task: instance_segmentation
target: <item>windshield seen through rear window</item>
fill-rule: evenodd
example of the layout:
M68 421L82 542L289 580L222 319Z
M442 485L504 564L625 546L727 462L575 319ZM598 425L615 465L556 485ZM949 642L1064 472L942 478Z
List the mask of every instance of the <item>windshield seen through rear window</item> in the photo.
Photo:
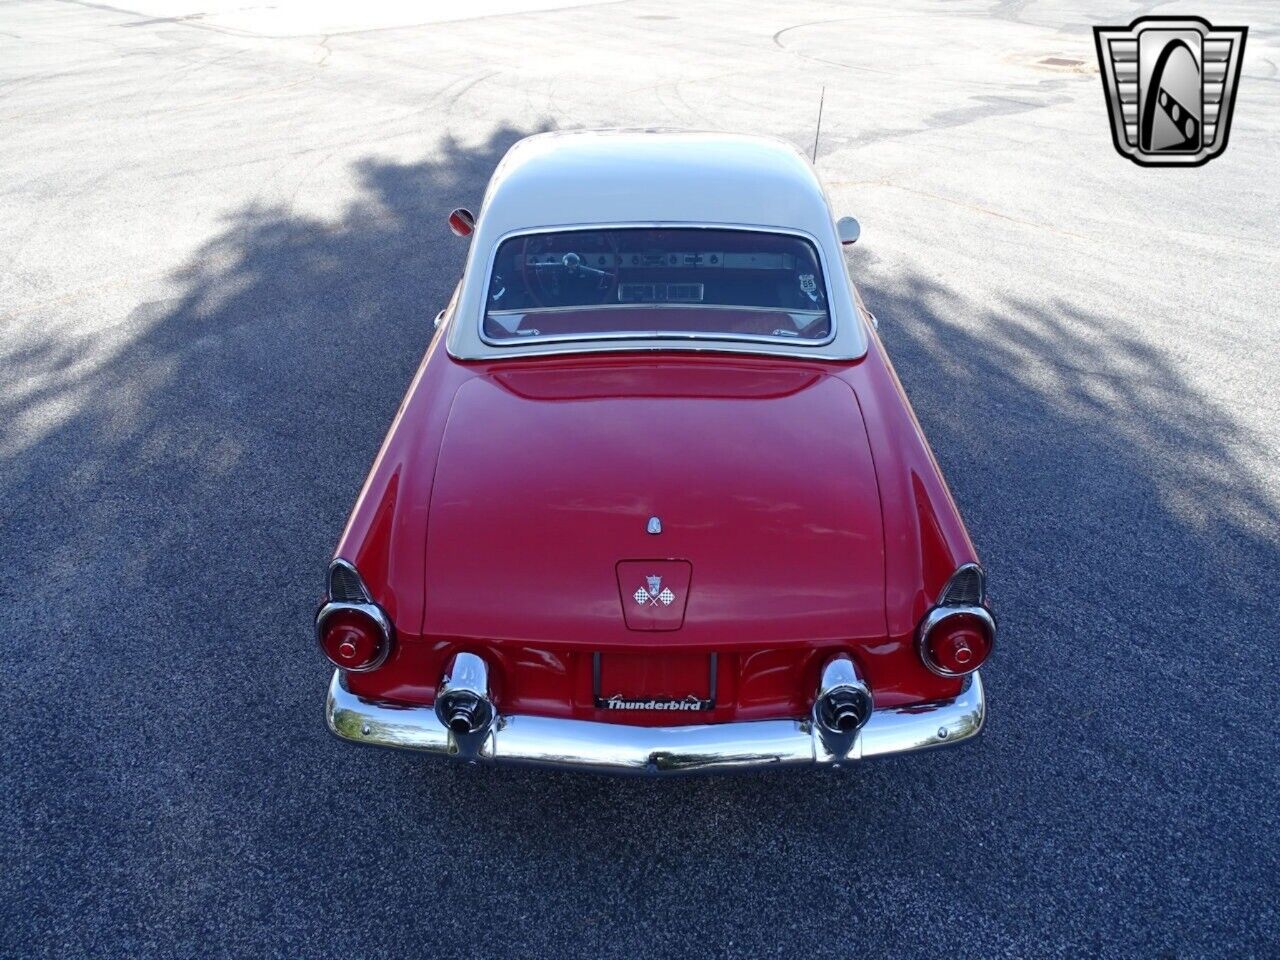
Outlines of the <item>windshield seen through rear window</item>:
M826 342L832 333L821 263L812 242L795 236L753 230L685 228L611 228L538 233L509 238L499 246L487 290L483 335L492 343L540 340L697 337L815 343Z

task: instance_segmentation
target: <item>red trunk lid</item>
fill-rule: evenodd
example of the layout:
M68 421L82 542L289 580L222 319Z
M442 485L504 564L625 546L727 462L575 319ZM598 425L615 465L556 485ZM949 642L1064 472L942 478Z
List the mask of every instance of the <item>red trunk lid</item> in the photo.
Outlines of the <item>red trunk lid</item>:
M883 535L875 474L858 403L849 385L810 366L696 358L558 362L507 368L464 383L454 400L438 461L428 521L424 634L581 651L673 648L727 651L829 640L872 639L885 636ZM663 580L641 605L637 591L650 591L650 576ZM650 517L661 518L661 534L647 533ZM662 603L663 588L672 587L672 603Z

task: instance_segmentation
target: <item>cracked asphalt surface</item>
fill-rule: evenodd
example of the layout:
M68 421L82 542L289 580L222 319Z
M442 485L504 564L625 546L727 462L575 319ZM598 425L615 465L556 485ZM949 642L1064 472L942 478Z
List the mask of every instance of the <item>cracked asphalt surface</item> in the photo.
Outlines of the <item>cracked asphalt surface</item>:
M0 948L6 956L943 956L1277 956L1277 783L1280 377L1277 370L1279 37L1273 5L971 0L828 4L475 2L446 16L399 3L8 2L0 6L0 595L6 683L0 725ZM330 550L459 272L466 250L444 228L450 207L477 203L492 167L515 138L546 128L661 125L777 133L809 148L821 89L826 103L817 163L836 207L864 224L848 265L871 308L988 568L1004 632L988 671L991 723L978 745L865 764L851 772L655 782L451 767L340 743L324 731L320 708L328 672L308 632ZM1118 157L1109 140L1090 27L1175 11L1251 26L1229 150L1199 170L1143 170Z

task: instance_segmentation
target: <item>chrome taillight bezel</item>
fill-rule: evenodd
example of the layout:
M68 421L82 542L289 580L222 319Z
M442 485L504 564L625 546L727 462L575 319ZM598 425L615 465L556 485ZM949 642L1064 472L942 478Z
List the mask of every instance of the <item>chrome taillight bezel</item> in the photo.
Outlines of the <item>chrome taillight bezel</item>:
M984 606L967 606L935 607L927 612L921 622L917 632L917 647L920 658L926 668L937 675L950 678L958 678L970 675L982 666L989 658L995 647L996 631L995 618ZM982 622L988 635L988 649L987 654L980 663L976 664L970 669L962 671L951 671L935 662L929 648L929 638L933 631L950 619L962 615L974 617Z
M994 651L997 637L997 624L994 616L986 604L986 578L982 567L975 563L965 563L957 569L939 595L938 603L927 611L917 627L916 636L917 651L923 666L936 675L953 679L971 675L986 662ZM982 661L969 670L951 671L941 666L933 659L928 642L932 633L948 620L958 616L968 616L978 619L983 625L988 636L988 651Z
M374 601L354 565L338 557L331 563L327 579L327 599L316 612L314 632L317 645L326 658L341 670L356 673L370 672L382 666L390 655L395 639L394 626L384 610ZM367 664L355 667L338 663L330 657L323 642L325 625L329 618L340 611L351 611L359 613L371 619L383 636L377 656Z

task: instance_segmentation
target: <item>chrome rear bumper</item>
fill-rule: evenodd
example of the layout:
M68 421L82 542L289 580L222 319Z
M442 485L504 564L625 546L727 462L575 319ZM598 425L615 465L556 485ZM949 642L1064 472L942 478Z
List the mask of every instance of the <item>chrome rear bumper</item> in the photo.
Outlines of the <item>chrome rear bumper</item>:
M478 743L460 750L457 736L439 720L433 707L406 707L363 699L347 690L341 670L334 673L326 700L326 720L333 734L354 742L419 750L445 757L458 757L489 764L528 765L608 773L663 775L814 765L838 766L862 758L948 745L975 737L986 719L982 681L976 672L957 698L912 707L875 709L843 755L830 751L812 721L787 719L669 727L649 727L523 715L499 716Z

